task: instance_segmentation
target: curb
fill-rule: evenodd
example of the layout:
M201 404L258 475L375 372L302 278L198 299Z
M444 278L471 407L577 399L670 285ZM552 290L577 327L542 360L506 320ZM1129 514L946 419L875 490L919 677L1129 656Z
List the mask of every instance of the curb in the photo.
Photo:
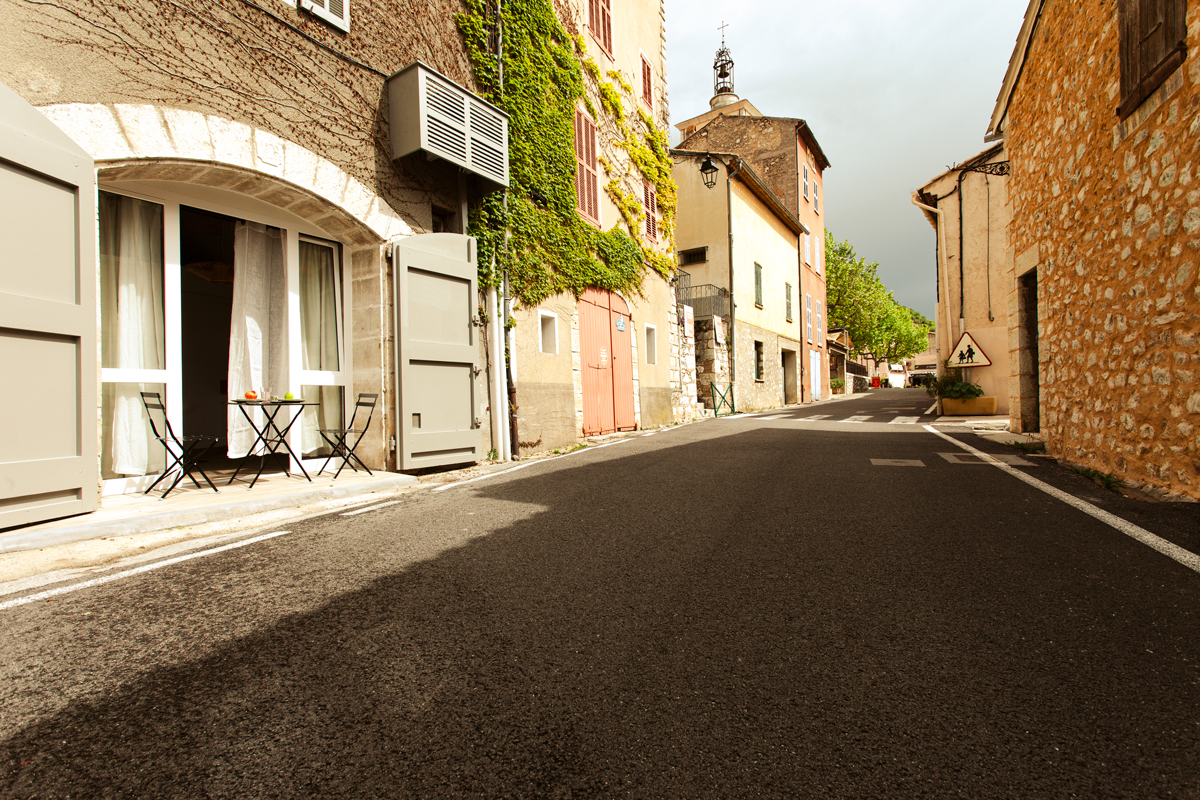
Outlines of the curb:
M249 499L182 511L178 510L128 516L102 521L82 521L78 524L43 530L36 530L0 535L0 553L20 552L105 536L125 536L234 519L262 512L295 507L317 502L340 499L358 494L390 493L420 485L416 477L391 472L387 478L370 483L344 487L333 486L306 490L261 500Z

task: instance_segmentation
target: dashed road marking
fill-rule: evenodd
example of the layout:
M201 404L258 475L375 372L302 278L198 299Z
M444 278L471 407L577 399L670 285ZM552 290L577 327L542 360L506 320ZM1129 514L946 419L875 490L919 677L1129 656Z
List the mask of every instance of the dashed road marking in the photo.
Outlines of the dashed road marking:
M352 516L398 504L402 501L397 500L393 500L372 505L347 512L342 513L341 516Z
M855 415L840 421L847 423L859 424L873 419L871 415Z
M1104 523L1140 542L1196 572L1200 572L1200 556L1163 539L1145 529L1052 486L962 442L939 431L931 425L923 425L926 430L966 451L971 453L1018 479Z
M871 459L872 465L879 466L919 467L924 467L925 465L921 460L909 459Z
M781 414L780 415L776 415L760 417L760 419L767 420L773 420L788 419L790 416Z
M920 417L916 416L898 416L889 422L888 424L915 424L919 421Z
M955 453L937 453L951 464L976 464L991 463L971 454ZM1010 466L1037 466L1032 462L1028 461L1015 454L989 454L990 458Z
M0 603L0 611L31 603L46 600L72 592L96 586L182 562L246 546L290 533L290 531L284 530L261 535L210 549L191 553L74 584L45 591Z

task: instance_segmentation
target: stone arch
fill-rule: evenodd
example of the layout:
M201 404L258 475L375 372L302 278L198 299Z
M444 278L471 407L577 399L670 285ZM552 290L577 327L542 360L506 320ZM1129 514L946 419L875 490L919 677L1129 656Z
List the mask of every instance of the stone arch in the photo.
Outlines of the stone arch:
M43 106L37 108L93 157L102 179L167 180L213 186L255 197L299 216L355 246L376 245L413 234L413 226L397 214L384 199L336 165L306 149L261 129L214 115L150 105L74 103Z

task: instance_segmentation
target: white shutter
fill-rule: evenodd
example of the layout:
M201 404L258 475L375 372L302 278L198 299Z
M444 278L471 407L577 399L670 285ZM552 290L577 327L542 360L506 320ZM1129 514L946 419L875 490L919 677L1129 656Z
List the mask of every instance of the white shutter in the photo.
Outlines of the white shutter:
M811 254L811 242L812 236L809 234L804 234L804 253L805 263L810 264L812 263Z
M300 0L300 7L343 31L348 32L350 23L349 18L349 0Z

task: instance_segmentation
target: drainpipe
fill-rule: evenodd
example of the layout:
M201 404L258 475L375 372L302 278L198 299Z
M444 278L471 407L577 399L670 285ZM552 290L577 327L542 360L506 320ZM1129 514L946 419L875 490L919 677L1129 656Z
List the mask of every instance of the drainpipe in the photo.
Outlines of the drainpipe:
M911 196L911 201L914 206L936 215L938 221L937 234L940 238L940 242L935 242L939 263L939 282L944 279L948 282L948 278L946 266L945 229L943 212L936 207L927 205L919 201L917 193L913 192ZM949 293L947 285L947 290L941 294L947 298L947 302L943 307L949 302ZM941 397L937 399L939 415L941 412ZM942 365L939 360L937 374L941 374ZM961 254L960 256L960 269L961 267Z
M965 289L964 266L963 260L964 256L964 227L962 182L967 170L960 170L957 180L959 236L959 262L960 296L959 337L965 332Z
M502 295L499 299L496 336L498 351L497 370L499 378L495 405L499 405L502 411L501 428L502 447L499 452L502 461L508 462L517 453L516 420L511 411L515 403L515 385L512 379L509 360L505 356L511 357L514 353L511 331L506 327L510 313L509 283L506 267L502 277ZM496 0L498 91L498 99L502 101L504 94L504 68L503 55L504 31L502 13L502 0ZM502 207L507 219L508 196L507 189L503 189ZM507 252L509 232L506 225L503 251Z
M490 285L487 289L487 311L491 324L491 334L488 341L489 359L492 368L490 378L492 444L501 462L510 461L506 433L508 428L505 423L507 406L507 391L504 364L503 325L500 315L497 288Z
M734 236L732 214L732 181L740 172L744 163L740 158L733 156L738 168L731 172L727 172L727 201L729 256L729 262L728 266L729 274L730 303L728 336L730 348L730 371L731 385L736 383L736 377L737 373L735 321L736 317L735 304Z

